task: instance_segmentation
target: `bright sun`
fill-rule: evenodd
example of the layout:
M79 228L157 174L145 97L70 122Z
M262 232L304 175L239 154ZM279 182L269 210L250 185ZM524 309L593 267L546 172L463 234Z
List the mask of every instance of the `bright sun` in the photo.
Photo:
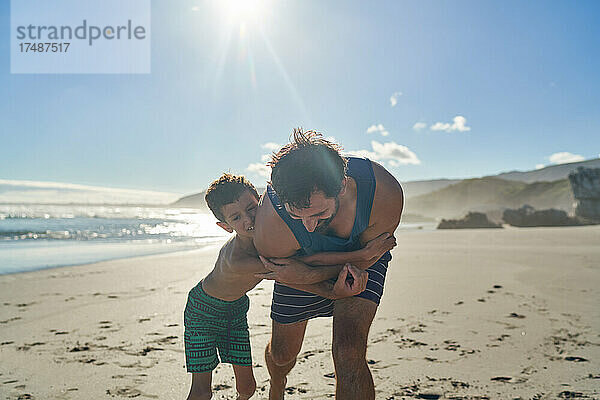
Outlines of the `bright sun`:
M266 9L266 0L220 0L219 5L228 18L238 22L248 22L255 21L261 17Z

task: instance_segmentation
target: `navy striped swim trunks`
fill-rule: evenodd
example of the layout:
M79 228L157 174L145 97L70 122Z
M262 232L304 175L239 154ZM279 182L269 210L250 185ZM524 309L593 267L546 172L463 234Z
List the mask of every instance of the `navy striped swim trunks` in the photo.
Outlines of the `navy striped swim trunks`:
M291 288L275 281L271 310L271 318L275 321L282 324L289 324L306 320L318 317L331 317L333 314L334 304L334 300L321 297L317 295ZM369 276L365 291L354 297L361 297L379 304L383 291L386 273L389 262L392 258L390 252L386 252L377 262L366 270Z

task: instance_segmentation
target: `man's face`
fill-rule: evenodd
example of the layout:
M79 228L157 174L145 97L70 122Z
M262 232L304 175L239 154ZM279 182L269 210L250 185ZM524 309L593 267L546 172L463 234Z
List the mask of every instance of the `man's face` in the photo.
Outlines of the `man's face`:
M339 196L331 198L332 197L326 197L322 191L312 192L310 199L310 204L308 208L296 208L290 204L285 204L285 207L290 216L294 219L300 219L308 232L325 232L333 219L337 213L339 206Z
M219 221L217 225L230 232L235 231L238 235L246 237L253 237L255 220L258 202L258 199L249 191L246 189L234 203L227 204L222 207L222 211L225 218L225 223Z

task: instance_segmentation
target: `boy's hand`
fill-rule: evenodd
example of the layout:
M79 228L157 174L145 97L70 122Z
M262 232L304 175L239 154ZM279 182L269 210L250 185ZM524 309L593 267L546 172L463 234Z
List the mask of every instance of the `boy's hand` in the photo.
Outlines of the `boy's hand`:
M364 259L367 260L375 259L379 259L383 254L392 249L396 246L396 238L388 232L384 232L384 233L373 239L368 242L363 249Z
M274 280L280 283L299 284L307 284L312 283L310 279L312 275L312 268L297 260L290 258L280 258L268 259L260 255L259 257L264 266L269 272L263 273L255 274L256 277L264 279Z
M333 288L333 298L337 299L354 296L360 294L366 289L368 278L368 272L361 270L350 264L346 263L340 272Z

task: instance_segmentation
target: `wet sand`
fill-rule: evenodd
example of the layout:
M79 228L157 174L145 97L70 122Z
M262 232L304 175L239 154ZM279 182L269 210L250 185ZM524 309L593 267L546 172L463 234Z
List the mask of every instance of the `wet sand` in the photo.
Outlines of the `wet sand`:
M485 230L401 231L388 273L384 297L370 333L368 359L374 377L378 399L442 398L449 399L517 399L600 398L600 227L589 227ZM191 378L185 371L182 315L187 293L213 266L218 246L200 250L120 260L87 265L0 276L0 399L78 399L131 398L182 399L187 395ZM289 377L286 399L332 399L334 390L330 319L311 320L299 361ZM249 321L258 389L254 399L266 398L269 378L261 355L270 333L269 308L272 282L263 282L249 294L251 299ZM233 372L229 365L220 364L214 378L214 399L234 398Z

